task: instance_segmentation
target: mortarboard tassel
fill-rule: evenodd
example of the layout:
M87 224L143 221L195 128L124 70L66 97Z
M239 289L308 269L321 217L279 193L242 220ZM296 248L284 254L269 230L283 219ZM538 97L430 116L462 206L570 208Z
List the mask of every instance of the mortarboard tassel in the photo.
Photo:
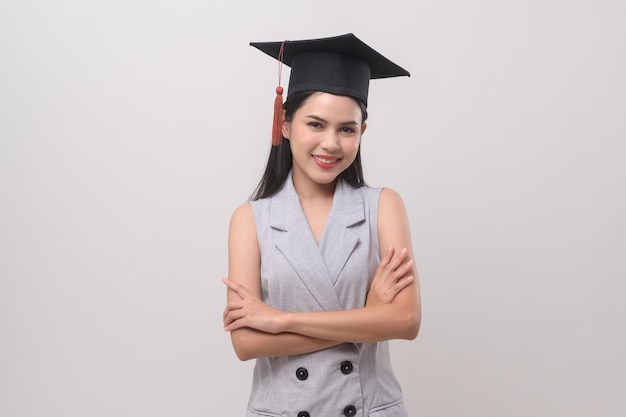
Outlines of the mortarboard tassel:
M276 97L274 103L274 110L272 132L272 146L280 146L282 143L282 133L281 128L283 104L283 88L279 85L276 89Z
M283 137L281 128L283 113L283 89L281 85L282 68L284 48L286 41L282 42L278 59L278 85L276 89L276 97L274 103L274 108L272 132L272 146L281 146Z

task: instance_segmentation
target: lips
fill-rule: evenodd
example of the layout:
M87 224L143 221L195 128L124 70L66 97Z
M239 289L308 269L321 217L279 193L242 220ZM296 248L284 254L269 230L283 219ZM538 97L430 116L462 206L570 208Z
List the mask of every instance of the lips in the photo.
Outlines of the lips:
M337 164L341 159L341 158L331 156L323 155L312 155L312 157L316 164L321 167L325 169L329 169L335 167Z

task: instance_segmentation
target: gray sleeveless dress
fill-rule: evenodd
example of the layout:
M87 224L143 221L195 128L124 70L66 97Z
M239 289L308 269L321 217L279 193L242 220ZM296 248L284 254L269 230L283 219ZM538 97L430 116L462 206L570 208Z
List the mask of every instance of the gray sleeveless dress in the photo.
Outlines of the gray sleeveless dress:
M251 202L255 218L261 257L262 300L269 305L285 311L333 311L359 308L364 306L368 289L380 259L377 230L377 214L380 189L365 187L355 189L341 181L337 184L332 207L319 247L308 225L290 176L282 189L272 197ZM406 417L400 388L391 367L387 342L373 343L347 343L309 354L260 358L256 360L247 417L271 416L292 417Z

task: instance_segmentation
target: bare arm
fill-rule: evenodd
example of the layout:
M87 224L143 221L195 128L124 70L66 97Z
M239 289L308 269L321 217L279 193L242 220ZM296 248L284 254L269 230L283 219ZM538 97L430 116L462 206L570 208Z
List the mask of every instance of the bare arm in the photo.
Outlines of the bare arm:
M232 331L250 327L270 333L282 334L288 332L320 339L325 341L334 340L338 342L373 342L392 339L414 339L418 333L421 317L421 310L417 274L412 262L403 261L412 254L408 220L402 200L396 192L386 189L381 192L378 219L379 242L381 248L394 248L395 255L381 252L382 265L377 272L377 277L386 274L392 277L391 282L401 282L401 289L387 304L371 303L369 296L367 305L363 308L345 311L325 312L300 312L292 313L276 310L262 304L255 295L254 289L249 293L246 284L242 286L226 281L227 286L238 293L242 300L228 304L225 314L226 329Z

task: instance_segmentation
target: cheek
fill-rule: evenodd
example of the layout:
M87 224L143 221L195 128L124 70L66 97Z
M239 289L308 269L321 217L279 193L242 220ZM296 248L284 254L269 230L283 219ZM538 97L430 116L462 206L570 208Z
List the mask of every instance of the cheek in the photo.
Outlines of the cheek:
M358 151L360 144L360 138L357 138L351 143L350 148L353 153L355 153Z
M359 150L360 140L356 140L352 141L348 142L350 143L345 143L345 145L343 149L345 161L351 164L355 160L358 150Z
M314 147L319 143L320 139L315 133L308 130L304 128L300 128L292 126L290 130L291 136L291 143L293 148L294 145L301 148L305 148Z

